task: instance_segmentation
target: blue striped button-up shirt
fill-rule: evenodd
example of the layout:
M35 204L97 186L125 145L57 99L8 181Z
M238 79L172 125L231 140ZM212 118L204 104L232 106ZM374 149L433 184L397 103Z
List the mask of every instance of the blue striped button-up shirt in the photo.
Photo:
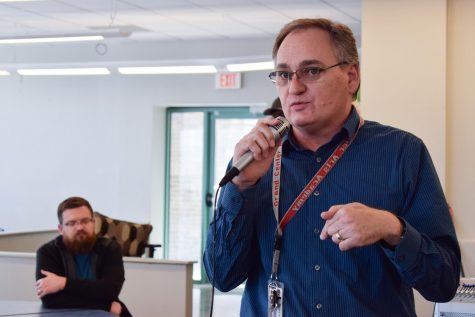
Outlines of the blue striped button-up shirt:
M284 316L366 316L416 316L412 288L416 289L427 299L433 301L448 301L454 296L458 283L460 267L460 252L446 200L428 151L421 140L409 133L366 120L350 147L286 227L284 231L278 276L285 286L283 304ZM254 187L240 193L231 182L223 188L218 202L217 221L210 224L207 244L204 256L204 265L209 277L220 291L228 291L246 281L241 307L241 316L267 316L267 286L271 271L272 255L276 222L272 207L272 167ZM395 248L391 249L380 243L343 252L329 239L323 241L318 237L325 223L319 214L334 205L358 202L374 208L390 211L401 218L406 224L406 235ZM343 138L353 137L359 121L358 113L353 109L343 128L331 141L314 152L300 149L290 137L283 140L283 149L280 200L280 218ZM216 263L213 270L213 250Z

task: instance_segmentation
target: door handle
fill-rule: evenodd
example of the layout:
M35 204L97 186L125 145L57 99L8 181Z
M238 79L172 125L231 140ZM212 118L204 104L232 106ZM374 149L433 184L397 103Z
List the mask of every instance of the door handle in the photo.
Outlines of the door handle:
M210 192L206 193L205 202L207 207L212 207L213 203L213 198L212 193L208 193Z

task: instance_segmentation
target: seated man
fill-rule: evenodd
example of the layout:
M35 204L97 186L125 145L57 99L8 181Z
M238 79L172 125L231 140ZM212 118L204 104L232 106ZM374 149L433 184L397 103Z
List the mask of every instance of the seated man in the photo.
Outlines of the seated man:
M125 279L121 248L116 242L108 239L95 237L94 228L94 221L92 208L88 201L79 197L71 197L62 202L58 207L57 216L58 214L60 236L40 247L37 252L36 279L36 286L37 294L46 308L79 308L98 309L109 311L115 315L123 317L132 316L125 305L119 301L118 297Z

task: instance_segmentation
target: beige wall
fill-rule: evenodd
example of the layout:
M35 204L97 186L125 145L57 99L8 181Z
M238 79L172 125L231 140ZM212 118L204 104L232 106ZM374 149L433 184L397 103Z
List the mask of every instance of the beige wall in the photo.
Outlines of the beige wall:
M475 102L473 73L475 73L475 19L475 0L426 0L414 1L406 0L396 1L364 0L362 16L362 78L361 105L365 118L405 129L422 138L428 147L449 201L455 211L455 222L459 240L475 240L475 231L471 228L475 220L472 210L475 200L472 192L475 187L475 170L472 166L475 155L475 142L471 139L475 132L475 124L471 123L475 115Z
M442 183L445 183L445 166L446 138L445 129L446 115L445 111L446 81L446 0L421 0L417 1L405 0L396 1L380 0L364 0L363 4L362 21L362 42L361 71L362 75L361 96L362 111L366 119L373 120L400 128L413 133L422 139L428 147Z
M418 1L404 0L396 1L364 0L362 16L362 97L361 106L365 118L405 129L422 138L428 147L450 204L454 207L456 229L460 240L475 240L475 232L472 228L475 218L472 211L475 195L471 193L475 187L475 170L472 166L475 155L475 142L471 139L475 132L475 125L471 123L475 115L475 103L473 77L475 70L475 41L473 40L475 32L475 1L467 0L422 0Z
M475 18L475 1L469 0L453 0L448 2L448 15L447 84L447 151L446 156L447 164L446 168L447 174L447 195L455 211L454 216L459 239L475 240L475 232L474 228L475 220L474 206L475 202L475 170L474 166L475 158L475 126L474 122L475 116Z

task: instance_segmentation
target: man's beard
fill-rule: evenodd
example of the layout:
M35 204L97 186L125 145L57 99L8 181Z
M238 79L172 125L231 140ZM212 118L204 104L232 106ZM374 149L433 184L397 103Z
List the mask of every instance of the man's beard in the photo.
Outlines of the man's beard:
M85 253L89 253L95 245L97 238L95 234L89 235L85 231L79 231L72 239L66 238L68 237L63 236L63 242L67 250L74 254Z

